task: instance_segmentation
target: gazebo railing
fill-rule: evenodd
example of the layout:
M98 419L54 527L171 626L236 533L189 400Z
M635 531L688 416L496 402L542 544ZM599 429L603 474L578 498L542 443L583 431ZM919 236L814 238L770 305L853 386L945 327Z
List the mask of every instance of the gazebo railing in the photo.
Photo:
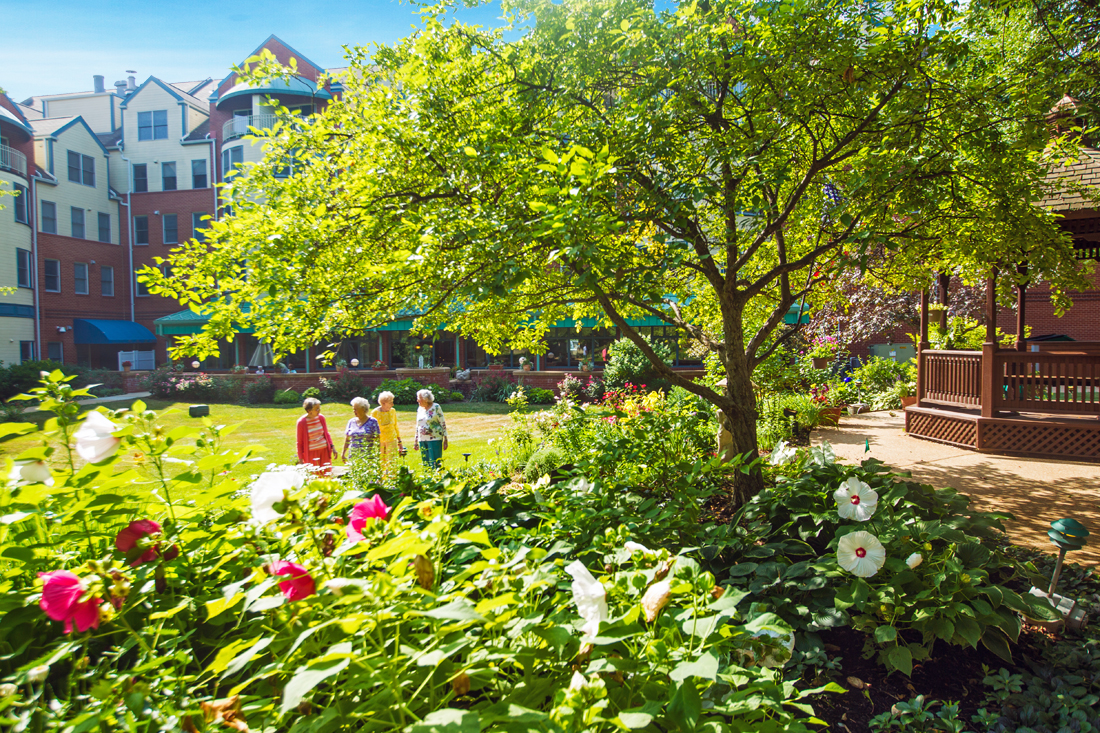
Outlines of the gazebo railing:
M1079 353L1065 353L1060 350L1071 343L1059 344L1059 351L1024 352L998 351L994 356L994 374L1002 381L1001 390L993 389L994 410L1074 415L1100 415L1100 354L1092 350L1092 344L1079 344Z
M941 405L968 408L980 408L981 392L981 352L948 350L923 350L920 355L922 372L922 385L919 397L921 403L929 402Z

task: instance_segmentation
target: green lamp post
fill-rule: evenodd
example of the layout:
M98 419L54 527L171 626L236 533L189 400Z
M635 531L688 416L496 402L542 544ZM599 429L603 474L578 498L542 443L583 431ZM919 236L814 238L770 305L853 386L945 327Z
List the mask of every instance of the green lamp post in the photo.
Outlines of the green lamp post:
M1032 595L1046 599L1063 617L1063 621L1057 621L1058 625L1065 623L1069 628L1080 629L1086 625L1087 617L1084 608L1079 606L1075 600L1055 593L1067 552L1082 548L1087 544L1089 532L1081 523L1071 518L1063 518L1052 522L1048 535L1060 552L1057 559L1049 588L1046 592L1034 587L1030 591Z

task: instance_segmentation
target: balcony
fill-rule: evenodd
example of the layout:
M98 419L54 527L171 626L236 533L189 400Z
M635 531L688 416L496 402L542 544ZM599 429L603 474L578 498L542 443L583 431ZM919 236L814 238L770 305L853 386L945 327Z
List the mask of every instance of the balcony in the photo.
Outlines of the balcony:
M250 134L251 129L259 130L269 130L275 126L277 118L275 114L257 114L245 116L235 116L223 125L222 136L223 143Z
M27 165L25 155L12 147L4 145L0 145L0 170L7 170L12 171L24 177L27 177Z

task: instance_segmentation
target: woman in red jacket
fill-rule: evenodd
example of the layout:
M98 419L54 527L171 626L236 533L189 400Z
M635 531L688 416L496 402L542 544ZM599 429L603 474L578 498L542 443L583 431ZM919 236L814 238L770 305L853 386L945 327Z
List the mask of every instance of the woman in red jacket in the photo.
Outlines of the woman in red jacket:
M297 440L297 455L301 463L323 468L327 474L334 452L334 446L328 430L325 418L320 414L321 404L317 398L306 398L302 404L306 414L298 419L296 428Z

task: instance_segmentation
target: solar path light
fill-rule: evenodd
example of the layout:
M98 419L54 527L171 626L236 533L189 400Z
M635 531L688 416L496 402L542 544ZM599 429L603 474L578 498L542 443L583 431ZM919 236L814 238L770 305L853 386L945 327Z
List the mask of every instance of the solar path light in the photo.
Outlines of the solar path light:
M1067 552L1080 549L1086 545L1090 533L1081 523L1071 518L1063 518L1051 522L1051 529L1047 534L1059 551L1049 588L1045 593L1041 589L1034 587L1030 591L1033 595L1045 598L1062 614L1068 627L1074 629L1081 629L1087 624L1087 615L1075 600L1055 593Z

